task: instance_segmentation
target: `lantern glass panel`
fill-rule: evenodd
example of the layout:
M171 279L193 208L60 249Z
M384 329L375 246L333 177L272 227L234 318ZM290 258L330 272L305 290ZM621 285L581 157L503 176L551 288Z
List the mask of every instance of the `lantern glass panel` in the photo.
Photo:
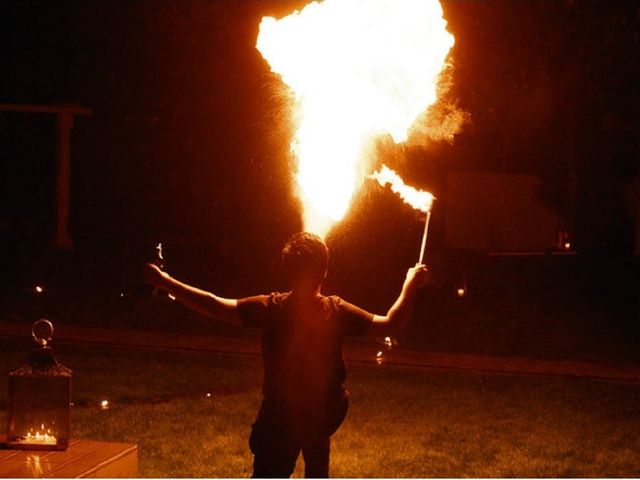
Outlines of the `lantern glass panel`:
M10 403L9 408L8 443L12 448L35 449L46 449L63 450L67 448L69 440L69 429L70 375L20 375L14 372L10 375L9 384L9 393Z

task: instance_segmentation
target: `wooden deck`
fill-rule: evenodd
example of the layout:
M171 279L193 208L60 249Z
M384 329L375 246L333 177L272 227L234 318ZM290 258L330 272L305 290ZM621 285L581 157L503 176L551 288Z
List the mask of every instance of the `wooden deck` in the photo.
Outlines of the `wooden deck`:
M6 438L4 434L0 434L0 478L93 478L136 477L138 473L138 461L137 446L133 444L104 442L88 440L72 440L68 449L64 452L19 450L7 449L4 445Z

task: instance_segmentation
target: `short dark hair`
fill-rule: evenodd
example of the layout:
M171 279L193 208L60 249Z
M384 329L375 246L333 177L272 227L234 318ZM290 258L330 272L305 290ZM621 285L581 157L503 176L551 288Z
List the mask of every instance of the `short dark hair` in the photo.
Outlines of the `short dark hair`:
M281 257L284 272L290 281L303 276L305 276L321 285L326 273L328 264L328 249L324 241L318 236L314 234L306 232L300 232L295 234L287 241L282 250Z

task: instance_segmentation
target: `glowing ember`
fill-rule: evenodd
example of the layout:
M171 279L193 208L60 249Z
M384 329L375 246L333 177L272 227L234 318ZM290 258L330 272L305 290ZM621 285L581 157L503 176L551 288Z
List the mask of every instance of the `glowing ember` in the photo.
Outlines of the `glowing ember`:
M35 292L37 293L41 293L45 290L40 286L35 286Z
M466 296L466 292L465 288L461 288L463 287L457 289L457 296L461 298Z
M376 179L381 186L390 185L391 190L399 195L405 203L425 213L430 211L434 199L433 195L428 192L422 190L418 190L405 184L398 174L384 165L380 170L370 175L370 178Z
M109 409L110 405L109 401L107 400L102 400L100 403L100 407L102 410L106 410Z
M455 38L446 29L442 8L438 0L327 0L311 3L302 10L279 20L272 17L263 17L256 46L273 69L291 89L295 97L297 130L291 146L298 160L296 177L298 192L304 206L304 229L324 236L334 223L342 218L348 208L354 192L362 183L368 168L366 155L367 147L376 135L388 133L396 143L405 141L415 120L437 101L437 82Z
M376 355L376 361L377 365L382 365L384 362L384 355L382 351L378 351Z
M173 301L177 300L175 299L177 298L173 295L169 293L170 294L167 294L169 299Z

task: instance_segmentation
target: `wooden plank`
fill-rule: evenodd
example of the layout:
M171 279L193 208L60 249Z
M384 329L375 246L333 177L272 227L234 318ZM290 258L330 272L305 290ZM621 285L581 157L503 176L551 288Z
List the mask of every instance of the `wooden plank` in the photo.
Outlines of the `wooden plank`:
M11 457L12 457L19 453L20 452L16 450L4 449L0 449L0 462L11 459ZM0 443L5 443L1 441L0 441Z
M0 450L0 478L8 477L17 478L78 478L82 477L101 478L132 477L138 476L138 461L137 446L133 444L103 442L88 440L71 440L69 448L65 451L54 451ZM0 433L0 443L4 442L6 437Z
M66 451L53 451L47 452L46 457L52 464L59 465L77 461L82 458L91 454L102 446L102 442L89 441L85 440L79 441L73 441Z
M128 449L122 451L119 455L97 465L86 472L80 477L101 478L129 478L137 476L138 472L138 457L136 445L130 445Z
M47 460L42 458L38 455L31 454L27 459L20 462L16 461L8 461L6 477L13 478L25 478L48 477L50 472L56 467Z
M67 451L51 451L47 452L19 451L18 455L13 456L7 464L6 476L10 477L21 478L37 476L40 477L49 476L50 472L53 472L90 455L105 444L100 442L86 441L79 441L75 440Z
M95 451L89 456L85 456L75 461L74 463L85 465L93 465L93 466L113 458L117 458L122 455L137 449L136 445L121 443L105 443L99 449Z
M137 475L138 463L137 446L128 444L105 444L105 446L95 451L90 455L78 461L68 463L49 472L48 476L52 478L71 478L132 477Z

